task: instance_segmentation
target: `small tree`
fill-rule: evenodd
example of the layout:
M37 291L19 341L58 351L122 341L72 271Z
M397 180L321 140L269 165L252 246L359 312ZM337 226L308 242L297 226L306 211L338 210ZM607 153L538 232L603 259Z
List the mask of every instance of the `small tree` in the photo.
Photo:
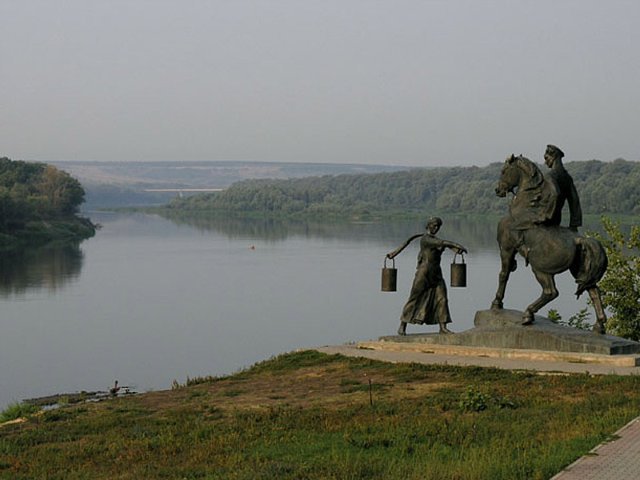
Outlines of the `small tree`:
M49 211L49 216L63 216L72 214L76 212L79 206L84 200L85 193L80 183L66 172L62 171L51 165L46 165L40 176L40 181L37 187L38 195L43 196Z
M606 251L608 258L608 268L603 278L599 283L603 303L611 315L607 323L607 331L618 336L638 341L640 337L640 226L636 225L632 226L627 237L618 223L603 215L602 222L606 235L594 234L597 239L601 241Z

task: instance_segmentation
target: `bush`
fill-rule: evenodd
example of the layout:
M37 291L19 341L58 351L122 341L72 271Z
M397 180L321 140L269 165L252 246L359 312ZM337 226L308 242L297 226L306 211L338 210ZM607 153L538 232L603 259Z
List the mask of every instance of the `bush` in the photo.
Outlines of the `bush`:
M31 415L39 411L39 407L29 404L22 402L17 402L9 405L0 413L0 423L6 422Z
M548 312L548 319L557 324L571 327L582 330L590 330L593 326L589 321L590 313L587 308L583 308L577 313L569 317L567 321L563 321L562 317L558 311L554 309L550 309Z
M610 314L607 324L607 332L622 337L637 341L640 340L640 226L632 225L627 237L618 224L607 217L603 216L601 220L606 234L593 234L602 242L608 257L608 269L599 284L601 292L603 304Z
M461 397L458 405L461 410L467 412L481 412L491 407L496 407L500 409L513 409L517 408L516 403L509 398L496 394L489 393L470 386L467 389Z

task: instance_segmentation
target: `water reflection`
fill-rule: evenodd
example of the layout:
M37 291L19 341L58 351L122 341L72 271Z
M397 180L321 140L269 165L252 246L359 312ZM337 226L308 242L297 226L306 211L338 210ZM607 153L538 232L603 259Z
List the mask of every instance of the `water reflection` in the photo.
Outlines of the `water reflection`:
M330 221L267 219L255 219L224 217L170 215L166 217L178 225L186 225L201 231L212 231L225 235L231 239L247 237L270 241L283 241L291 237L349 240L356 241L368 240L377 241L391 248L397 243L403 241L407 235L424 232L427 216L422 220L384 220L373 222ZM480 249L497 248L495 230L499 218L470 216L453 216L449 218L445 217L441 233L441 237L463 242L468 248L476 250Z
M69 282L75 279L80 275L84 258L78 244L69 244L67 245L23 250L12 252L7 252L0 255L0 296L4 298L13 295L20 295L30 290L43 290L56 291L62 288Z
M337 239L341 241L355 241L370 240L392 247L397 243L402 241L409 235L423 232L429 215L425 214L424 219L386 220L363 222L343 220L320 220L262 219L176 214L162 214L177 225L188 226L202 232L215 232L226 236L230 239L251 238L269 241L284 241L291 237L330 239ZM442 215L444 223L438 236L462 243L471 251L498 252L497 237L497 226L501 216L493 215ZM587 218L587 222L581 230L582 235L593 232L603 232L598 218ZM623 229L630 228L623 223Z

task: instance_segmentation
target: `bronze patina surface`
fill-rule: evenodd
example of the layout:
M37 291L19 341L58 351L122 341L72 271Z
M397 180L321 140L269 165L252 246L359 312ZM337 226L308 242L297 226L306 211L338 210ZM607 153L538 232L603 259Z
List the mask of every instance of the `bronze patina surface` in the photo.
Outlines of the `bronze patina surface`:
M387 254L387 258L392 259L405 249L414 240L420 237L420 251L418 258L416 271L409 297L403 309L398 334L405 335L407 323L418 324L439 324L440 333L451 333L447 326L451 321L446 286L442 273L440 262L443 251L448 248L460 254L467 252L463 246L457 243L441 239L436 236L443 222L439 217L431 217L426 226L427 233L413 235L394 251Z
M503 301L509 276L517 267L515 256L518 252L530 266L542 290L541 296L523 310L522 325L534 324L536 313L559 295L554 279L555 275L569 270L576 280L577 285L576 296L588 292L596 313L596 322L593 328L595 332L603 334L605 330L606 317L597 284L606 272L607 264L606 252L598 240L580 235L576 231L582 221L579 200L570 176L565 171L561 161L563 154L557 147L549 145L544 159L551 168L550 174L545 176L535 163L525 157L512 155L505 161L495 193L502 198L510 192L514 194L508 214L499 221L497 236L500 249L501 265L498 288L491 307L496 310L503 308ZM565 201L569 202L571 217L569 227L560 226L562 208Z

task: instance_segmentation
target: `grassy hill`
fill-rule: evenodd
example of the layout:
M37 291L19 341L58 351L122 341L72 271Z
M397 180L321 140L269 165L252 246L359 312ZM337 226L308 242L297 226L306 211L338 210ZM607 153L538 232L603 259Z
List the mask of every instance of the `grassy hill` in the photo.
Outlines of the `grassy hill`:
M515 480L548 478L607 438L638 414L640 407L640 379L636 376L542 375L485 368L387 363L305 351L282 355L227 377L189 379L183 386L175 382L173 390L68 406L33 415L25 422L0 425L0 478L15 479L138 479L142 478L195 479L347 479L421 479L425 478Z

